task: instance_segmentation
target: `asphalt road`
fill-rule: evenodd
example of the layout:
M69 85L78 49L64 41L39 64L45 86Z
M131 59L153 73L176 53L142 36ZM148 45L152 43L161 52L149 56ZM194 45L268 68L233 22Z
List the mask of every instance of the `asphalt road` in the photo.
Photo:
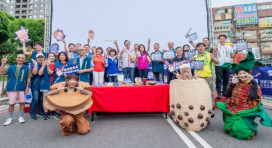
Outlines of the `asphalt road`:
M60 127L57 120L52 118L46 121L41 118L35 121L29 120L29 115L25 114L26 123L20 125L17 120L18 116L18 111L15 112L14 123L6 127L0 125L0 148L16 148L20 147L29 148L58 148L62 147L69 148L88 148L92 147L97 148L148 148L170 148L203 147L226 148L255 148L259 147L264 148L272 148L272 128L266 127L259 124L258 131L258 135L251 140L239 140L224 133L223 128L222 114L219 110L215 110L215 118L212 119L210 126L199 132L189 132L174 125L174 127L170 119L166 120L161 114L121 114L96 116L94 122L91 122L91 132L86 135L81 135L75 134L65 137L61 137ZM3 123L8 116L4 105L0 109L0 122ZM264 105L268 114L272 117L272 102L269 102Z

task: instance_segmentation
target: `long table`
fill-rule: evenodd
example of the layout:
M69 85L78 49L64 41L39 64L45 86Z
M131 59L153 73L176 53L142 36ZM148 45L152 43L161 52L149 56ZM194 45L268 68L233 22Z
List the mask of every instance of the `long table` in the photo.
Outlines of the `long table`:
M169 85L164 84L160 85L156 85L136 86L104 87L92 87L91 92L92 90L92 94L93 104L89 111L90 113L95 112L111 112L118 113L122 112L131 113L147 113L156 112L169 113L168 103L169 105Z

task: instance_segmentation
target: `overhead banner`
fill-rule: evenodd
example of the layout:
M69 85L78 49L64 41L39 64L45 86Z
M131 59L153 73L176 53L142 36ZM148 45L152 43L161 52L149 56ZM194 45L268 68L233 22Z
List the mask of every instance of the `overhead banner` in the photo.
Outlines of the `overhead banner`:
M243 25L258 24L258 18L257 9L257 5L255 2L254 4L250 4L238 5L235 6L235 15L236 25Z

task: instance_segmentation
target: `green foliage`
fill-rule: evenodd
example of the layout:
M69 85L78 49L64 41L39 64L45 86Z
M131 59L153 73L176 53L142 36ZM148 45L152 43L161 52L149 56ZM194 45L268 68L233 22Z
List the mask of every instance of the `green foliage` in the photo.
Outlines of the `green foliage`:
M9 53L14 53L16 50L17 49L15 45L11 43L9 42L11 41L7 41L1 44L0 45L0 55L6 54Z
M0 11L0 44L1 44L7 41L9 38L8 34L9 34L8 30L9 24L11 21L15 20L15 18L2 11Z
M18 30L20 30L21 26L24 26L24 28L29 30L28 34L30 39L32 39L25 45L30 46L28 45L32 46L35 41L38 41L43 42L44 40L44 20L42 19L35 20L29 19L20 18L13 21L9 24L8 33L9 31L9 37L12 43L19 44L20 44L20 42L19 40L15 40L13 39L17 37L16 36L15 32Z

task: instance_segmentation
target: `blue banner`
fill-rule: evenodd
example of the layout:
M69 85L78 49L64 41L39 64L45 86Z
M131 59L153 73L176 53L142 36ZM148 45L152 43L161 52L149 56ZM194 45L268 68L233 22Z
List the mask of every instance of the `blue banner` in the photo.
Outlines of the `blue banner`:
M265 67L258 67L254 68L253 73L252 71L252 76L253 74L254 78L258 83L261 88L262 92L262 96L271 97L272 97L272 66L267 66Z
M236 25L245 25L254 24L258 24L258 18L257 9L257 5L255 2L254 4L250 4L238 5L235 6L235 15Z

